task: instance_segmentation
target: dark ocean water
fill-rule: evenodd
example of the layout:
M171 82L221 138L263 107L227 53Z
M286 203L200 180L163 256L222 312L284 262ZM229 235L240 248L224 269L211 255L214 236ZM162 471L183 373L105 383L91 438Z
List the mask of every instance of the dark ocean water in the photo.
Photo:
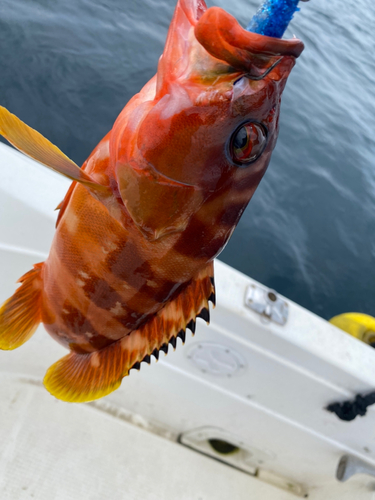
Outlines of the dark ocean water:
M306 49L293 72L284 95L279 141L268 171L227 247L221 255L222 260L326 318L345 311L357 311L375 315L375 89L374 34L375 8L373 0L311 0L295 18L287 34L295 34L305 42ZM155 72L176 0L0 0L0 103L45 135L80 165L107 131L125 104ZM226 9L246 25L259 3L255 0L217 0L216 4Z

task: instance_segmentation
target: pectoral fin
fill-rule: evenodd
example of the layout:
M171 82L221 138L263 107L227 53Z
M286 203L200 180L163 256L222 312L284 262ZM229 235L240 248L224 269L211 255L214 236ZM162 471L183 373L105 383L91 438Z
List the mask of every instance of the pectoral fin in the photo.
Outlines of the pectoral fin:
M83 171L58 148L38 132L27 125L5 108L0 105L0 134L16 148L26 155L51 169L96 191L107 191L108 188L97 183L87 174Z
M139 329L135 330L125 337L96 352L85 354L71 353L50 367L45 376L44 383L48 391L57 398L69 402L88 402L105 396L117 389L121 384L122 378L128 375L131 368L139 369L142 361L150 363L150 356L154 355L158 359L159 351L168 352L168 343L175 348L178 336L184 344L187 327L194 333L196 317L209 321L209 310L208 301L215 303L215 292L213 276L213 262L211 262L186 287L174 300L170 302L149 321Z
M22 284L15 292L0 308L0 350L10 350L18 348L28 340L33 335L41 321L41 297L43 285L41 273L42 274L43 263L34 264L34 269L27 273L17 281Z

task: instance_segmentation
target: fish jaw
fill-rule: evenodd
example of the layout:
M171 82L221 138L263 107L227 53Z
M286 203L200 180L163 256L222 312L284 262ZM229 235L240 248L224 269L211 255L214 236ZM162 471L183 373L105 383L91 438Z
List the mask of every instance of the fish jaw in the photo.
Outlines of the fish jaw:
M168 92L168 85L175 81L181 80L204 83L211 82L224 79L227 75L230 82L232 75L238 72L257 78L261 77L280 57L291 56L296 59L302 52L304 48L303 42L296 38L286 40L269 37L250 32L242 28L234 17L219 7L212 7L208 9L203 0L179 0L170 26L164 50L159 62L157 76L156 96L161 97Z
M242 28L234 17L218 7L212 7L201 16L194 29L196 38L211 56L224 61L235 69L246 74L251 78L259 78L281 57L290 56L294 58L299 57L304 48L303 42L297 38L289 39L279 39L250 32Z

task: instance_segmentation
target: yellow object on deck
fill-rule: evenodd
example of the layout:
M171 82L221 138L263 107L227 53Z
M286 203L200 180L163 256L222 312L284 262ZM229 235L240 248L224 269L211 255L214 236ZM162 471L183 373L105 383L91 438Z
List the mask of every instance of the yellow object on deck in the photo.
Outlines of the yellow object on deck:
M365 314L359 313L346 313L333 317L329 322L332 324L348 333L354 337L368 344L375 344L375 318L371 316Z

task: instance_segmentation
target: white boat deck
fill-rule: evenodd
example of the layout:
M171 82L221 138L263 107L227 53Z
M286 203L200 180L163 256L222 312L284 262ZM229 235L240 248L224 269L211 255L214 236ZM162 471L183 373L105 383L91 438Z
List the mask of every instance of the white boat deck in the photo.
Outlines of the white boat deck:
M67 404L56 400L43 389L42 380L46 369L66 352L40 328L34 337L20 349L0 354L0 500L104 499L153 500L290 499L307 495L312 499L375 499L375 479L364 475L354 476L343 484L335 479L336 467L342 454L354 455L375 468L375 410L370 407L366 416L345 423L324 409L329 403L344 400L375 389L375 351L287 299L289 316L285 326L267 322L244 305L246 288L257 282L216 261L217 308L213 311L210 326L199 320L196 334L157 363L143 364L140 372L132 371L119 390L100 401L84 405ZM0 303L13 293L16 280L47 255L54 230L55 208L66 192L69 182L29 160L7 146L0 144ZM215 455L207 444L207 437L226 439L242 449L227 459L246 473L183 446L179 441Z

